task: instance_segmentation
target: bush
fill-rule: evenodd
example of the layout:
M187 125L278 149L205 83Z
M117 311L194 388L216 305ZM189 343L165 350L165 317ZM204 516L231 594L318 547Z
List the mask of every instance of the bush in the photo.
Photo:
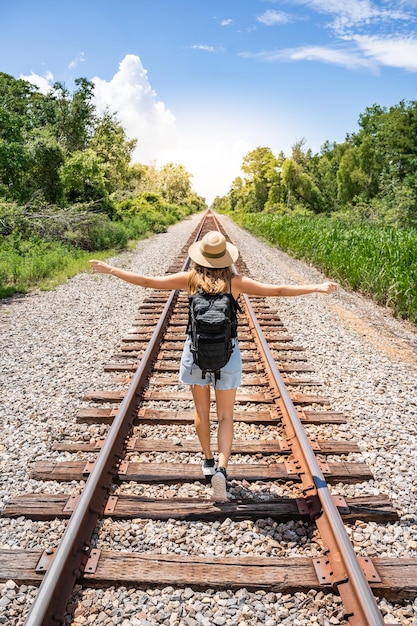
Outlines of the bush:
M151 193L144 193L137 197L124 200L119 203L116 210L118 216L125 224L129 223L128 229L140 236L144 236L148 233L166 232L166 227L175 223L181 219L187 211L182 207L168 203L157 194Z
M53 286L53 281L62 282L67 277L85 268L88 256L85 252L111 251L127 247L129 240L137 240L158 232L164 232L167 227L193 212L194 205L181 207L168 203L156 194L147 193L135 198L116 203L109 201L115 214L113 221L102 209L102 202L74 205L64 208L48 205L39 200L23 206L10 203L0 204L0 297L7 297L18 291L24 292L31 288L44 285Z
M16 233L12 236L0 241L0 297L4 297L18 291L25 292L34 285L38 284L54 273L63 270L67 264L69 251L67 247L57 242L47 242L35 237L25 240Z

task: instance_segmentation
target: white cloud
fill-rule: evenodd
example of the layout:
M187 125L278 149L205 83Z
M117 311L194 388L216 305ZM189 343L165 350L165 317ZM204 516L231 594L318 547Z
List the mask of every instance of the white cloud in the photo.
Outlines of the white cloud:
M36 74L32 72L30 75L20 75L20 79L24 80L38 87L39 91L44 94L46 94L51 90L53 82L54 77L52 73L48 71L42 76Z
M281 12L274 10L267 10L261 15L257 16L257 21L268 26L287 23L290 21L287 15Z
M338 65L350 69L365 68L375 70L376 66L371 60L365 59L355 51L349 50L334 49L320 46L307 46L296 49L292 49L284 51L288 59L296 61L319 61L330 64Z
M221 46L212 46L204 44L194 44L187 47L190 49L200 50L210 52L215 52L213 53L220 52L224 52L224 48Z
M92 79L95 86L95 102L98 112L102 112L108 108L111 112L115 112L117 117L124 127L129 138L138 138L138 142L134 155L135 160L145 163L155 159L161 151L173 148L178 143L178 136L175 117L163 102L157 100L157 95L150 85L147 74L139 57L134 55L127 55L120 64L118 71L109 82L97 77Z
M192 175L191 182L194 190L210 204L216 195L224 195L229 191L232 180L239 175L243 157L253 146L233 132L222 130L219 126L217 117L212 123L202 110L196 119L185 117L182 128L178 129L178 123L174 115L163 102L157 100L157 96L149 81L147 73L139 57L134 55L127 55L120 64L118 71L109 82L99 78L92 79L95 85L95 101L98 111L102 113L106 108L114 112L130 138L138 138L138 143L133 156L133 161L146 164L153 163L158 167L170 162L183 165Z
M68 64L69 69L75 69L78 65L80 63L85 62L85 57L84 52L82 52L78 54L76 58L69 63L69 66Z
M409 12L398 10L398 2L386 1L383 9L376 3L369 0L350 0L344 3L339 0L293 0L295 3L304 5L308 8L323 14L334 16L333 22L329 24L330 28L337 34L341 36L345 35L352 29L359 28L397 21L415 21L415 19Z
M376 71L376 64L370 59L365 58L356 50L342 49L338 49L322 46L304 46L304 47L265 51L258 53L242 53L241 56L248 58L255 58L261 61L268 62L297 61L314 61L337 65L350 69L364 68L372 71Z
M392 38L388 37L382 38L374 36L360 36L358 35L353 38L363 51L366 56L373 59L382 65L399 68L414 72L417 72L417 40L411 37L397 38Z
M323 25L332 31L333 36L339 41L339 45L333 41L328 45L307 45L296 48L266 50L257 53L245 52L239 56L250 58L255 58L265 62L302 61L319 62L341 66L351 70L366 69L372 72L378 72L382 66L394 67L413 72L417 71L417 40L414 27L417 17L411 10L415 4L415 0L410 3L386 0L382 4L369 0L351 0L343 3L338 0L291 0L293 4L301 5L314 12L330 16L331 22ZM285 22L286 16L277 11L269 10L257 18L260 22L269 25L279 22L282 16Z
M229 26L233 24L234 23L232 19L225 19L221 21L221 26Z
M339 48L334 48L323 46L308 46L287 49L264 51L260 53L242 53L242 57L255 58L265 62L304 61L321 62L341 66L351 70L364 69L377 73L382 66L394 67L417 73L417 39L410 37L385 37L353 35L351 41L355 48L347 46Z

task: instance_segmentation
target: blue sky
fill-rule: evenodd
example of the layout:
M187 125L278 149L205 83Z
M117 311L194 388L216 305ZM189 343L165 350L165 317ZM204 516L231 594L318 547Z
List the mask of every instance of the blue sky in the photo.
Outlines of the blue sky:
M417 100L417 0L117 0L0 0L0 71L32 81L44 91L56 81L63 82L72 92L75 78L83 76L94 82L97 108L116 111L129 136L139 139L133 160L160 166L167 162L182 163L192 175L193 188L210 202L215 196L227 193L234 178L239 175L243 157L256 147L267 146L277 155L281 150L288 156L295 141L305 140L305 147L317 153L326 140L340 142L350 133L358 131L358 116L375 103L387 107L404 100Z

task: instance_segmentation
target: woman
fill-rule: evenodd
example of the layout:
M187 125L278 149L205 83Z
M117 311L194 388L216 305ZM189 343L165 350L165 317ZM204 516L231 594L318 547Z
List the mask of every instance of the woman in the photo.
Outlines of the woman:
M241 292L251 296L297 296L314 293L329 294L336 290L337 284L333 282L303 285L277 285L262 283L241 275L234 273L232 267L238 257L238 249L226 240L219 231L210 231L198 242L191 245L189 255L193 263L191 270L164 276L150 277L117 268L96 260L89 261L93 272L109 274L133 284L152 289L185 290L189 295L193 295L200 289L207 293L231 293L236 300ZM213 499L218 502L227 500L226 483L227 476L226 471L231 451L233 439L233 415L236 391L241 382L242 362L237 339L235 339L232 355L225 367L221 369L220 379L215 381L213 376L202 377L202 372L194 362L190 344L190 337L186 340L180 366L180 382L190 385L195 407L195 426L205 459L203 466L203 472L206 477L212 477ZM210 387L213 383L214 388L218 423L218 463L216 467L210 444Z

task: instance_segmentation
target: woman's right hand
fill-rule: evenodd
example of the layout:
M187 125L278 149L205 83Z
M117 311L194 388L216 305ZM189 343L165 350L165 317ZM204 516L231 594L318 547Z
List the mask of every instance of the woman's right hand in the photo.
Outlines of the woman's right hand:
M338 284L332 281L328 281L318 285L318 287L317 291L322 293L329 294L333 293L338 288Z

